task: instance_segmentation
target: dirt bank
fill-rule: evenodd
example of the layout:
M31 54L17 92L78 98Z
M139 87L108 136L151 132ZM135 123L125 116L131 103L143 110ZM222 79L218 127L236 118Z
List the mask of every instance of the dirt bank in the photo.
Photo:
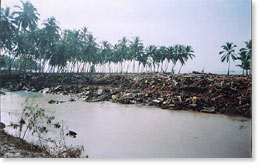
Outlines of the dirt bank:
M2 131L0 131L0 158L50 158L55 156L50 155L47 151L35 145L30 144L23 140L9 135L6 133Z
M30 91L37 91L45 93L54 93L67 95L70 94L75 94L89 102L105 101L109 101L126 104L140 104L157 106L161 108L177 110L191 110L199 112L218 113L251 117L252 76L235 76L219 75L195 73L179 75L163 74L97 74L93 75L85 74L66 74L29 74L25 77L21 75L14 75L10 77L6 76L1 76L0 84L0 88L5 88L11 91L25 90Z

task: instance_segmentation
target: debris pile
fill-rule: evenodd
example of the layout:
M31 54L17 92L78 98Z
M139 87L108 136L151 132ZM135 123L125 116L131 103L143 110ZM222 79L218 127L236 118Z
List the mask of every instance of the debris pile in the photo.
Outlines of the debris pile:
M190 110L209 113L219 113L249 117L251 116L252 76L243 76L233 75L229 76L225 75L219 75L200 73L194 73L178 75L153 73L155 74L98 74L94 75L82 74L31 74L24 77L19 75L5 78L0 80L0 88L5 88L11 91L23 90L32 91L38 91L44 93L51 93L67 95L70 94L74 94L88 102L109 101L125 104L142 104L161 107L160 108L176 110Z

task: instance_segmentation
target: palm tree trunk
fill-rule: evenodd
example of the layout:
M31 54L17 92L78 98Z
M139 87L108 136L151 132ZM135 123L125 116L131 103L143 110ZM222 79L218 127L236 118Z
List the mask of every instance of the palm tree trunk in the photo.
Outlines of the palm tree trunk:
M183 64L182 64L179 70L178 74L180 74L180 72L183 66Z
M228 74L226 75L229 75L230 65L230 60L229 58L228 70Z
M135 61L133 61L133 74L135 71Z
M11 55L9 53L9 72L8 72L10 77L11 74L11 68L12 64L11 59Z

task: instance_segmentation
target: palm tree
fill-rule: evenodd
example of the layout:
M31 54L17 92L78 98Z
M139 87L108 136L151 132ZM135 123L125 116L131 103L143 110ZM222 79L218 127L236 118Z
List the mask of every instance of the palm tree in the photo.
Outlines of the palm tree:
M32 30L36 28L37 27L37 23L39 19L39 13L37 13L37 10L29 1L25 2L21 1L22 5L22 7L15 5L14 7L18 8L21 11L16 11L12 13L16 16L15 18L17 26L25 31L29 29L30 30Z
M55 18L53 17L49 18L43 23L44 28L37 30L37 39L38 51L40 52L38 58L40 61L40 67L42 68L41 71L44 72L44 69L46 61L50 60L50 59L54 54L55 50L56 52L55 46L58 41L59 41L60 37L60 36L59 32L60 28L57 24L57 22Z
M110 74L111 70L110 63L112 62L112 58L113 54L112 46L108 41L104 41L101 43L100 56L102 60L103 58L103 63L104 65L108 64L109 72Z
M181 69L185 63L186 61L187 63L188 59L193 59L191 58L195 57L194 52L192 47L188 45L189 46L182 46L183 48L183 52L185 52L181 54L182 56L181 66L178 73L180 74Z
M136 62L138 55L139 57L142 56L144 47L142 42L141 41L139 37L136 37L132 40L134 41L131 41L130 47L130 51L131 59L133 62L133 73L135 69L135 60Z
M24 31L22 32L20 32L18 36L22 36L27 37L30 35L27 33L34 31L37 27L37 23L39 19L39 13L37 13L37 10L29 1L25 2L21 1L22 5L22 7L16 5L13 7L18 8L18 11L14 11L13 13L15 22L18 28L19 29ZM23 51L19 51L24 54L22 54L23 58L21 59L24 63L24 72L26 72L27 61L28 57L30 59L29 55L27 51L25 51L25 48L18 48ZM21 47L28 46L29 42L27 41L18 40L21 42L19 46ZM31 49L27 47L26 49ZM20 33L24 33L22 34L20 34Z
M168 59L169 57L169 52L167 51L169 51L167 47L163 46L160 46L159 51L159 61L161 65L161 71L164 72L167 70L167 67L166 68L164 71L163 66L163 65L165 61L166 60L170 60ZM166 67L167 65L168 67L168 62L166 62Z
M118 41L118 45L117 43L116 45L115 49L116 48L115 52L116 56L115 54L116 63L119 63L121 67L121 73L123 69L123 62L129 58L128 56L129 50L128 43L128 39L125 37L122 38L122 39Z
M88 58L89 62L91 66L95 67L96 64L100 61L98 55L99 48L97 42L96 43L96 38L94 38L94 36L90 33L91 34L87 34L87 45L85 49L85 52Z
M232 43L228 42L226 44L221 46L223 50L224 51L220 51L219 54L223 56L221 58L221 62L222 62L226 61L228 64L228 71L227 75L229 75L230 65L230 57L233 59L231 60L235 60L236 59L235 48L236 47L238 47Z
M248 74L248 70L250 70L250 63L251 59L250 61L249 56L247 56L246 52L240 52L239 55L240 56L235 58L241 61L241 64L239 65L235 65L237 66L241 68L242 68L243 72L243 76L244 74L245 69L246 71L246 76Z
M13 50L15 46L15 44L14 39L17 33L17 31L13 23L14 23L13 16L10 11L10 9L9 7L5 8L6 9L1 8L0 26L1 31L0 32L0 46L4 52L8 53L9 61L9 75L11 74L12 60L11 55Z
M180 68L178 73L180 74L181 69L183 65L184 65L186 60L187 60L187 55L185 53L185 47L182 45L175 45L174 49L175 47L175 52L176 62L178 62L178 60L181 64Z
M0 73L3 66L4 68L6 66L5 57L1 55L0 56Z
M172 62L172 67L171 72L174 73L174 68L177 62L177 58L175 52L175 47L174 46L170 46L168 49L168 53L169 55L168 60Z
M249 55L249 59L251 59L252 53L252 41L250 40L245 42L246 46L245 48L242 48L241 47L240 52L245 52L248 57Z
M245 48L241 48L240 51L240 58L242 59L237 58L242 61L242 65L243 63L246 64L248 63L249 66L247 67L246 65L247 70L246 68L246 74L249 69L249 71L251 70L252 54L252 41L250 40L245 42L246 46ZM243 71L244 73L244 68ZM244 61L246 62L243 62Z

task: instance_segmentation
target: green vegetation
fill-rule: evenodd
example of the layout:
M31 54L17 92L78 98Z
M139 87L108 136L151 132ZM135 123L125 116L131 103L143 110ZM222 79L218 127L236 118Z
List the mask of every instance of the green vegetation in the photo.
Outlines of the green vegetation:
M61 30L57 23L56 19L53 17L46 19L39 27L39 14L34 6L29 2L25 2L21 1L21 6L14 6L14 12L11 12L9 6L5 9L1 8L0 33L0 45L2 56L0 60L1 64L0 68L9 72L18 70L20 73L35 72L107 72L112 73L133 72L137 73L144 72L163 72L167 71L169 63L172 63L172 72L174 72L174 67L178 61L181 65L179 72L180 73L182 67L187 61L195 56L192 47L187 45L159 46L152 45L145 47L140 38L136 37L130 40L124 37L114 45L107 41L97 42L93 34L89 32L86 27L78 30L68 30L70 29Z

